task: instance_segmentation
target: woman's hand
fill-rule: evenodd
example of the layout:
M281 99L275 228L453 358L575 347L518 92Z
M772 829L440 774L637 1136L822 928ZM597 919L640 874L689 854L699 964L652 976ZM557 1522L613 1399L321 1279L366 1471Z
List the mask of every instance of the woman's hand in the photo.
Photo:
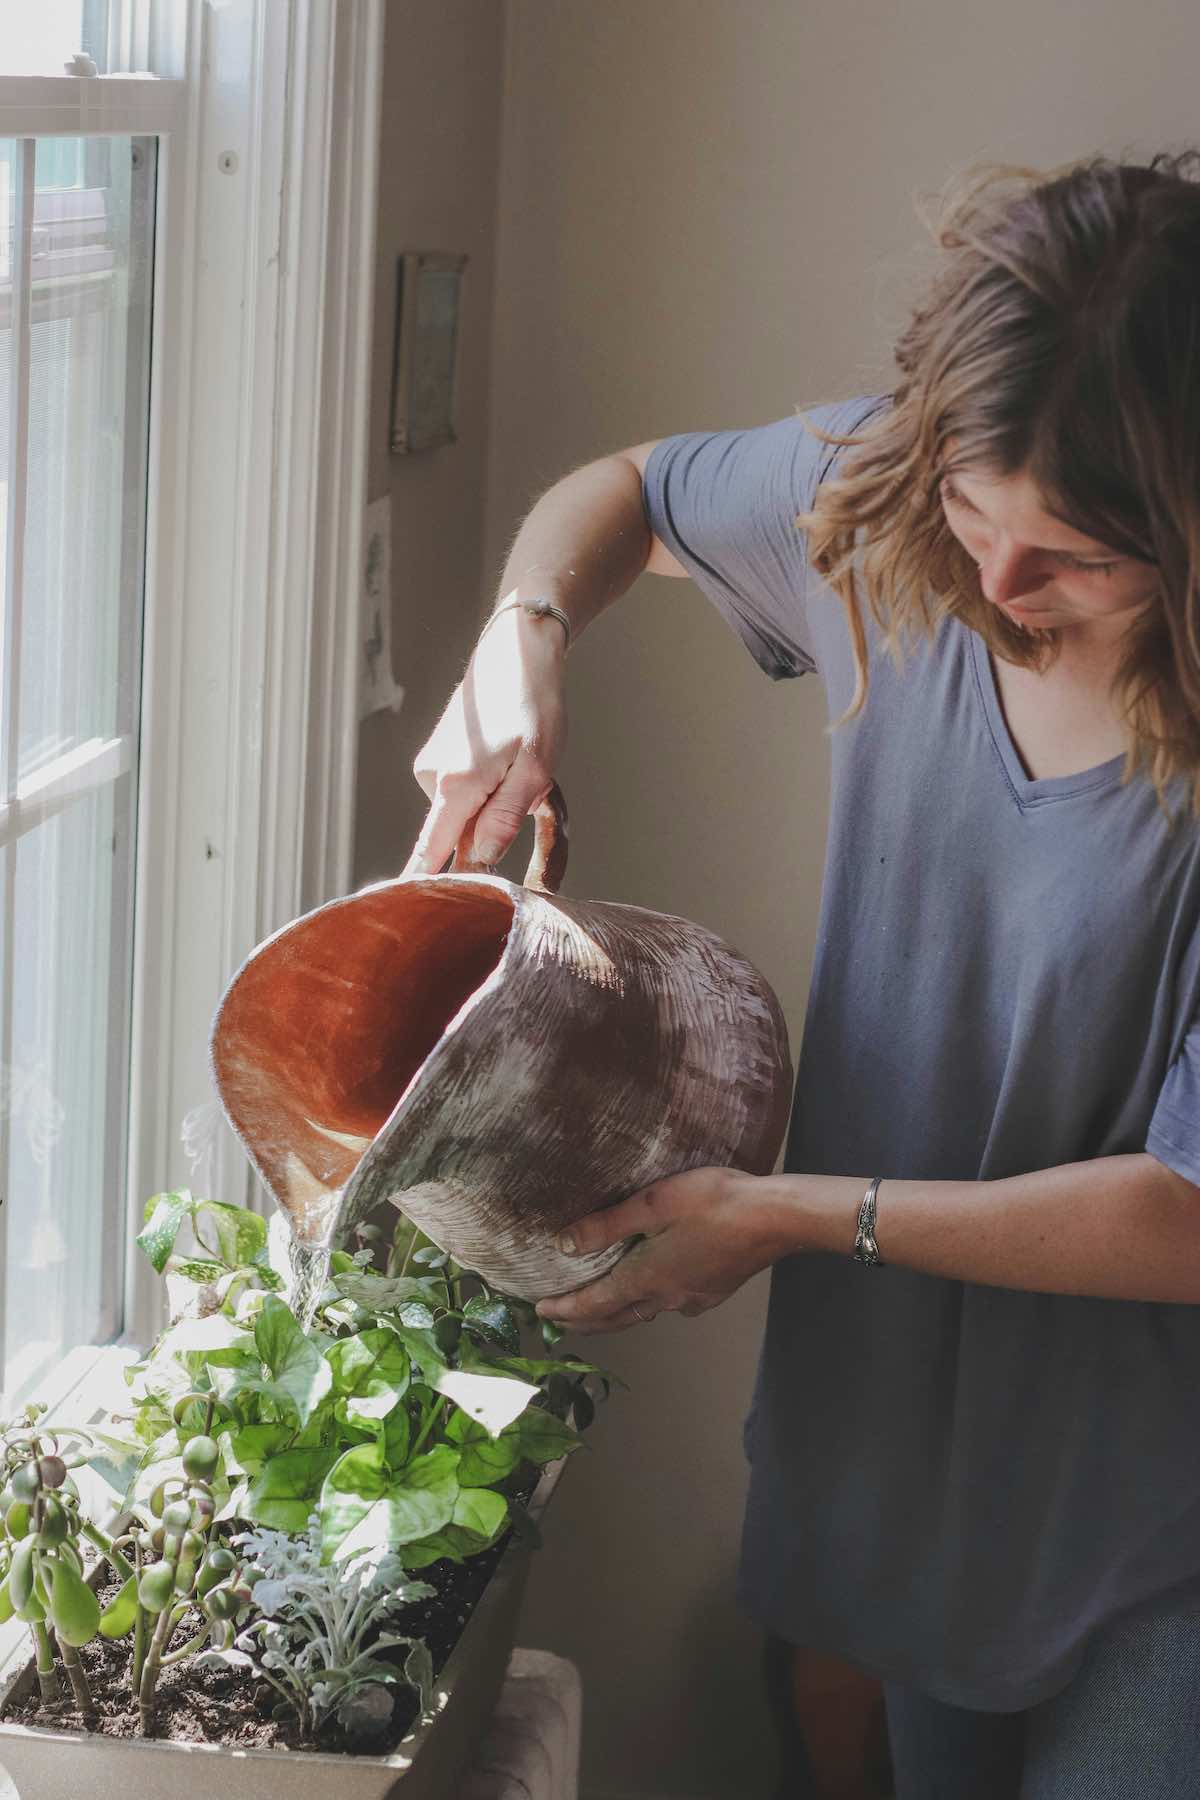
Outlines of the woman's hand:
M440 871L472 820L475 858L494 865L515 838L524 819L549 790L565 743L566 725L563 673L566 634L552 617L536 619L516 606L498 616L479 640L464 677L415 762L413 772L432 803L404 873L420 874Z
M575 1292L539 1301L537 1312L574 1332L587 1334L624 1329L669 1310L693 1317L721 1303L780 1253L775 1225L761 1179L724 1168L701 1168L664 1179L621 1202L578 1221L558 1245L568 1253L594 1253L640 1234L641 1238L609 1273Z
M566 735L563 682L566 636L554 617L533 618L519 607L498 610L512 600L549 600L567 615L575 638L646 569L683 576L685 570L651 535L642 500L643 473L654 444L648 442L601 458L563 477L538 500L516 536L501 579L497 613L478 643L463 680L413 767L431 808L404 873L421 874L439 871L472 823L475 859L494 864L514 839L524 819L551 787Z

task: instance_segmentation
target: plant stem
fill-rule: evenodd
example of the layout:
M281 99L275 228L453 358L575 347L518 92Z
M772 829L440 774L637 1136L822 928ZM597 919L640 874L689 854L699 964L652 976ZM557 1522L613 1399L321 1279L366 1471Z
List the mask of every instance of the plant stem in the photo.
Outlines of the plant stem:
M139 1694L147 1647L146 1640L146 1628L147 1614L139 1601L135 1617L133 1655L131 1675L131 1686L134 1693Z
M57 1702L62 1694L54 1661L53 1648L49 1632L44 1622L36 1622L31 1627L36 1653L36 1670L43 1704L51 1705Z
M134 1576L135 1570L116 1547L112 1539L100 1529L85 1519L81 1519L80 1524L81 1533L88 1538L125 1581Z
M95 1706L88 1681L76 1648L56 1633L57 1642L76 1703L85 1725L90 1727L96 1720Z
M410 1236L400 1268L396 1273L397 1278L402 1278L406 1273L411 1256L416 1234L415 1231Z
M416 1456L429 1435L440 1411L448 1410L446 1399L442 1396L438 1396L430 1410L409 1453L410 1459Z
M133 1652L131 1675L131 1687L135 1696L139 1693L146 1651L146 1627L147 1615L139 1599L136 1607ZM142 1566L142 1558L140 1542L134 1540L135 1573L140 1580Z
M282 1683L256 1662L255 1671L256 1678L264 1681L277 1691L290 1708L296 1713L300 1722L301 1734L304 1735L304 1720L306 1703L303 1698Z
M178 1607L174 1599L169 1599L156 1621L137 1690L142 1734L148 1737L153 1735L157 1725L156 1692L163 1654L167 1649L174 1631L187 1607ZM179 1552L170 1561L173 1581L178 1572L180 1557Z
M228 1270L230 1266L220 1251L209 1246L199 1229L193 1216L192 1223L193 1234L199 1248L203 1251L210 1261L219 1263Z
M144 1737L153 1736L157 1725L156 1700L156 1687L160 1671L162 1654L171 1635L173 1606L167 1605L157 1619L138 1688L138 1701L141 1727Z
M209 1627L207 1622L198 1634L184 1646L179 1649L163 1655L160 1660L160 1668L166 1668L183 1660L198 1651L209 1635Z

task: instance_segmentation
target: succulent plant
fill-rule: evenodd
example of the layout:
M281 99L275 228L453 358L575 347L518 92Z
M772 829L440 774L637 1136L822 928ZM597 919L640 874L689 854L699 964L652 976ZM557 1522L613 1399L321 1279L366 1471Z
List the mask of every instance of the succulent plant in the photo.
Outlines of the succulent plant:
M198 1653L207 1645L229 1647L237 1621L245 1619L253 1597L239 1561L227 1547L211 1537L216 1511L211 1484L220 1466L220 1449L212 1434L214 1396L189 1392L179 1398L174 1411L179 1428L196 1402L205 1404L204 1429L185 1440L181 1454L182 1476L162 1481L150 1497L149 1511L160 1522L152 1528L135 1528L127 1537L135 1558L135 1571L106 1610L99 1628L111 1637L135 1633L131 1678L145 1734L152 1735L157 1725L157 1686L162 1670ZM201 1618L199 1628L181 1647L170 1649L173 1634L193 1610Z
M71 1469L87 1459L86 1434L73 1432L60 1436L43 1428L44 1406L33 1403L16 1422L0 1425L0 1621L15 1615L30 1625L42 1701L56 1701L60 1692L54 1650L56 1644L77 1705L86 1723L94 1718L94 1702L77 1650L97 1636L102 1614L95 1592L85 1579L81 1539L89 1537L107 1554L113 1553L110 1541L84 1518Z

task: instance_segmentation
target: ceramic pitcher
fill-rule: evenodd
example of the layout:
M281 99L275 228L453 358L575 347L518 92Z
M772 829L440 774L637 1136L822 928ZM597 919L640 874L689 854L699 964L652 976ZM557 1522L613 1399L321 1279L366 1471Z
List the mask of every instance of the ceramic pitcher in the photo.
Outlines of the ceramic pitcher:
M522 885L472 863L463 845L450 873L387 880L316 909L275 934L254 952L231 982L215 1019L212 1070L227 1115L302 1244L335 1245L382 1202L391 1202L442 1248L502 1291L533 1300L580 1285L614 1264L622 1250L568 1259L555 1248L555 1235L576 1219L679 1170L719 1165L762 1174L772 1169L785 1127L792 1084L786 1030L779 1003L763 976L729 945L695 923L635 906L564 898L557 890L566 862L566 812L556 788L535 814L535 852Z

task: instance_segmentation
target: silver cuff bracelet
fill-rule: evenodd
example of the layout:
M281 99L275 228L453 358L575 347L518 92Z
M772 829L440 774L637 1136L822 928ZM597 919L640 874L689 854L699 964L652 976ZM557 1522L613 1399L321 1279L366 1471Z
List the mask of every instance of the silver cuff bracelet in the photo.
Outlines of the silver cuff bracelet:
M859 1208L858 1224L853 1253L855 1260L867 1267L882 1266L882 1261L875 1238L876 1210L876 1197L882 1178L874 1178L868 1187Z
M509 610L519 608L536 618L553 618L562 626L566 635L565 649L569 650L573 636L571 621L566 613L548 599L540 597L532 600L514 599L507 601L493 612L480 633L481 638L500 615Z

